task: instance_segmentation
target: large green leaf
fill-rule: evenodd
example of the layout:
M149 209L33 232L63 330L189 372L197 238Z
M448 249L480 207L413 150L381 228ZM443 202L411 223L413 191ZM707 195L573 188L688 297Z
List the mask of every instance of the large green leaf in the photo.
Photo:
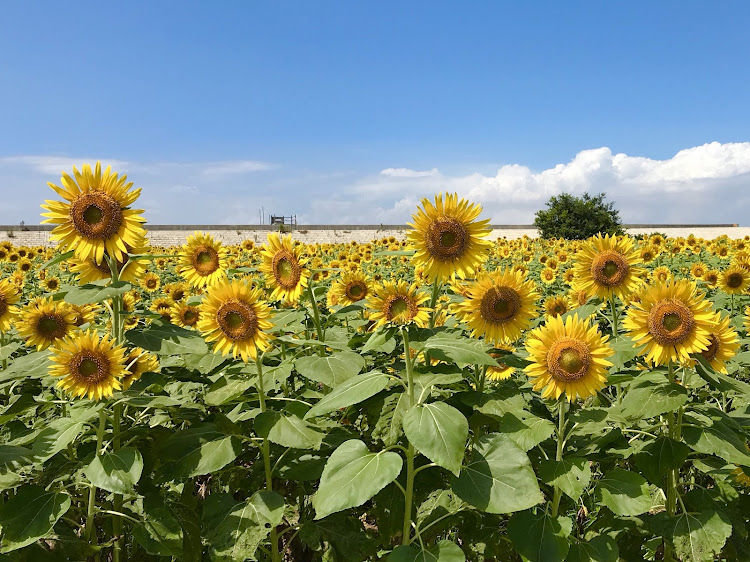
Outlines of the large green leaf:
M570 534L572 529L572 520L566 517L553 517L545 512L534 514L529 511L523 511L512 516L508 522L508 534L519 553L531 562L561 562L565 560L569 546L567 538Z
M542 502L543 498L529 460L525 452L507 436L502 434L488 434L479 438L473 449L471 461L461 472L459 477L453 480L452 487L456 494L465 501L486 512L500 514L524 510Z
M732 533L732 526L727 516L717 511L703 511L695 515L688 513L683 513L677 517L671 530L671 537L677 555L686 562L712 562L721 551L726 541Z
M571 545L568 555L564 562L618 562L619 558L619 550L616 541L611 537L607 535L600 535L591 539L587 542L579 542Z
M591 475L591 470L587 459L570 457L560 461L550 460L544 460L540 462L539 469L539 477L546 484L559 487L563 492L574 500L577 501L590 483Z
M302 449L319 449L325 434L322 430L310 424L304 420L292 414L286 414L276 411L269 410L256 416L254 426L256 433L261 437L267 438L272 442L287 447Z
M7 369L0 371L0 383L8 382L13 380L22 379L26 380L43 378L48 375L48 367L50 364L49 356L51 352L50 348L39 352L33 352L27 355L16 358L9 364Z
M378 352L391 353L395 348L395 341L394 336L396 332L396 328L380 328L371 334L364 346L363 346L360 353L366 353L372 351Z
M597 495L600 501L615 513L622 516L633 516L648 512L652 506L652 501L648 485L645 479L637 473L617 468L610 471L598 482L596 489Z
M110 452L100 456L96 456L88 466L84 469L84 473L90 482L99 488L123 495L133 494L135 484L139 481L143 468L143 460L139 451L135 448L127 447L114 452Z
M159 495L149 494L143 499L143 511L141 515L141 522L133 527L133 535L137 542L150 554L157 556L180 556L183 552L184 533L179 520L175 514Z
M196 427L175 432L163 443L159 451L159 457L163 464L160 470L163 477L170 479L195 476L209 473L219 470L235 459L242 451L241 440L235 435L228 435L218 429L214 424L207 423Z
M41 461L45 461L64 449L78 437L82 432L86 424L84 422L75 420L71 418L58 418L54 420L36 437L32 446L32 451L35 458Z
M661 487L664 485L663 480L671 470L679 469L685 461L690 451L689 447L683 443L666 437L659 437L654 441L649 443L643 447L639 453L634 456L636 465L643 474L653 483Z
M209 545L211 559L220 562L242 562L248 559L256 560L255 553L272 529L281 523L285 507L283 497L275 492L261 489L244 501L237 501L231 495L224 493L211 494L205 501L203 509L203 521L204 535Z
M443 402L436 402L427 404L415 405L406 412L403 421L403 427L407 438L417 450L436 464L445 468L458 476L460 471L468 435L468 422L462 413L455 408Z
M0 506L0 525L2 529L2 542L0 542L0 553L6 553L16 550L33 543L37 540L50 535L55 524L67 511L72 503L68 494L47 492L42 487L34 485L20 487L14 496Z
M33 455L31 450L24 447L8 445L0 445L0 467L10 467L14 468L29 463Z
M426 339L423 345L422 349L429 352L431 356L444 361L457 363L494 366L498 366L497 361L491 357L488 353L489 348L484 344L476 340L470 340L466 338L461 338L440 332Z
M634 420L651 418L667 412L674 411L688 402L688 395L686 390L683 386L670 382L660 373L647 372L634 378L620 405L620 415L628 420Z
M332 513L363 504L396 478L402 469L402 458L396 453L383 451L371 454L364 442L357 440L347 440L333 452L325 466L317 493L313 497L313 503L316 513L316 519L320 519Z
M460 547L456 544L447 540L443 540L434 546L427 548L421 548L415 545L397 547L387 558L387 562L465 562L466 558Z
M695 367L697 374L713 388L722 392L729 392L734 391L750 397L750 384L737 379L731 376L727 376L716 372L701 354L695 354L697 361ZM745 352L739 355L750 354L750 352ZM736 361L738 356L734 356L733 360Z
M132 289L132 284L122 281L110 284L110 279L103 280L73 288L65 295L64 300L69 303L75 305L81 305L98 303L103 301L125 293Z
M517 412L507 413L500 418L500 426L505 434L526 452L536 446L550 437L555 432L555 424L548 420L531 414L525 411L515 411Z
M125 333L125 337L133 346L137 346L149 351L162 355L207 354L209 349L205 341L197 331L183 328L170 324L166 324L156 320L147 328L143 330L131 330Z
M206 392L204 396L204 400L207 405L216 406L222 405L238 399L243 393L255 384L255 381L245 378L232 377L228 376L222 376L213 383Z
M746 466L750 466L750 457L741 434L724 421L697 414L689 414L684 417L683 436L684 441L696 452L719 456L729 462Z
M325 385L329 387L334 388L357 375L365 367L365 360L358 353L351 351L341 351L323 357L317 356L305 356L296 360L295 365L298 372L307 378Z
M309 418L322 415L340 408L344 408L361 402L373 396L384 389L388 386L389 378L387 375L377 372L371 372L351 378L335 388L332 392L326 395L311 409L305 414L305 418Z

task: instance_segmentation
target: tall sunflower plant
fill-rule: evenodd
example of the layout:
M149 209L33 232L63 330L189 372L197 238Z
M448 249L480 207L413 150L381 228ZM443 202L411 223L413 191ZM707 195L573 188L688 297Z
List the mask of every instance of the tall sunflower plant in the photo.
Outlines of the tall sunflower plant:
M45 217L55 225L56 254L0 243L0 391L3 441L0 445L0 556L31 560L233 560L392 561L747 560L750 504L749 386L744 287L745 241L596 236L586 241L488 239L492 231L479 206L451 193L420 201L405 240L388 237L365 244L308 245L277 233L236 244L197 231L179 248L149 248L142 212L132 208L140 192L122 176L98 165L67 173L53 190L64 200L45 202Z

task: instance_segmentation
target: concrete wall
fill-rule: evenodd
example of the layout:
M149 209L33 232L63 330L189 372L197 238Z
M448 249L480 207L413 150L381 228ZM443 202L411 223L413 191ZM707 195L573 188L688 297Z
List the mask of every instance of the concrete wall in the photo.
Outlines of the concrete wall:
M260 244L266 243L267 233L278 229L267 225L153 225L149 229L149 238L153 246L163 246L182 245L187 237L197 230L207 233L226 244L236 244L250 238ZM408 227L403 225L300 225L292 233L294 239L307 243L340 243L356 241L361 243L392 236L400 240L405 238ZM690 234L707 239L712 239L725 234L731 238L742 238L750 235L750 227L739 227L735 225L633 225L626 228L630 234L652 233L657 231L675 237L685 237ZM18 246L55 245L49 241L50 228L46 225L33 225L22 231L18 226L0 226L0 241L9 240ZM499 237L518 238L523 236L536 237L538 232L532 225L494 225L490 238L494 239Z

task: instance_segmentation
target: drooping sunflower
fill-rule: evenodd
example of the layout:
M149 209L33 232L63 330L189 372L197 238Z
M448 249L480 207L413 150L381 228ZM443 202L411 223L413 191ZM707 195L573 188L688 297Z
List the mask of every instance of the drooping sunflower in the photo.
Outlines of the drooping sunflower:
M607 235L603 237L600 234L589 239L575 255L575 270L578 286L591 295L606 299L614 295L623 298L637 289L639 276L642 272L641 268L635 267L641 260L639 253L634 247L632 239L626 236L611 236Z
M736 264L733 264L725 270L720 273L718 281L719 286L726 294L742 294L750 285L750 272L744 268Z
M200 306L200 319L197 326L204 336L207 342L214 342L214 351L226 355L231 351L235 358L239 356L246 362L251 359L256 360L258 350L263 351L269 348L271 337L267 331L273 327L270 321L270 308L262 299L263 293L261 289L255 288L242 281L231 281L223 280L210 287Z
M87 330L58 342L53 349L49 370L50 376L63 377L57 386L76 396L99 400L113 395L114 391L122 388L121 380L126 374L124 359L125 349L117 344L107 335L101 337L93 330Z
M464 199L458 199L458 195L454 194L436 195L434 206L426 197L421 200L422 207L412 217L413 223L409 223L411 229L407 234L407 241L416 252L412 260L415 266L422 265L428 278L441 280L449 278L454 274L460 277L470 276L476 272L478 266L483 263L493 243L484 239L490 234L489 219L477 221L483 207L471 203Z
M146 372L157 372L159 368L159 363L157 357L139 347L135 347L129 352L124 361L126 370L125 376L121 379L122 389L126 390Z
M372 290L372 283L362 271L344 273L339 280L335 281L331 286L332 296L341 306L348 306L367 298Z
M198 306L193 305L189 305L185 302L179 301L171 306L171 319L173 323L179 326L188 328L196 326L200 319L200 310Z
M0 332L6 332L10 330L13 319L18 312L18 307L14 304L19 301L20 295L18 288L10 279L4 279L0 281Z
M523 331L527 329L536 314L535 303L539 296L532 281L524 278L522 273L505 270L481 275L468 289L467 299L453 306L453 311L459 319L466 323L472 331L472 337L482 336L495 343L508 343L519 339Z
M308 285L309 270L304 267L307 261L302 256L302 246L293 244L291 235L281 236L277 233L269 233L267 244L261 247L261 254L263 261L258 270L264 273L269 286L273 288L271 298L275 300L282 300L286 303L296 303Z
M606 371L613 364L606 359L615 352L607 343L608 336L602 336L596 326L591 327L587 321L579 319L578 315L574 314L563 321L561 317L550 317L544 326L534 329L526 340L526 349L532 362L524 369L532 381L534 390L542 390L542 398L558 398L564 393L569 401L594 395L605 386L607 376Z
M422 305L429 300L429 296L418 290L417 285L409 285L406 281L400 280L394 283L386 281L382 286L376 287L372 294L367 298L367 305L370 312L369 319L375 323L374 327L387 326L385 325L398 326L414 324L420 327L428 326L430 314L430 308Z
M711 342L710 337L711 332L716 329L716 321L711 308L711 304L697 288L695 283L684 280L674 280L647 287L640 295L640 301L631 303L627 310L623 324L636 344L645 344L646 361L658 365L667 365L670 361L679 362L689 361L689 354L707 350Z
M80 260L93 259L99 264L103 261L105 252L119 261L125 261L124 256L128 244L133 248L146 233L141 224L146 221L142 216L143 211L130 208L140 194L140 188L131 191L132 182L126 183L127 175L120 176L108 167L102 173L101 164L97 162L93 171L89 164L84 164L80 173L74 166L73 177L63 173L61 179L63 187L48 183L51 188L63 198L65 202L48 200L41 206L49 212L41 214L47 218L43 222L57 225L50 236L65 250L73 249Z
M219 281L226 278L226 271L228 267L226 250L219 241L214 240L212 235L197 232L188 237L179 257L177 270L192 286L201 288L213 285Z
M76 328L76 315L68 304L62 301L53 301L51 297L37 297L28 303L19 313L20 319L16 323L19 334L26 339L26 344L31 347L35 346L38 351L44 349L70 335Z
M714 318L716 324L715 328L710 331L709 337L710 343L707 349L699 353L709 362L714 370L722 373L727 374L726 362L737 354L739 347L739 339L737 333L730 324L731 318L727 315L722 317L721 313L717 311Z

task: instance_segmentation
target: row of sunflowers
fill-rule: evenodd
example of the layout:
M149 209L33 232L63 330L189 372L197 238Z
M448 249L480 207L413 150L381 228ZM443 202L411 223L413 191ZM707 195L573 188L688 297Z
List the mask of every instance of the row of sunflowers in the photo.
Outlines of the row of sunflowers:
M166 556L179 560L533 560L748 560L750 385L746 382L750 240L598 235L588 240L488 239L491 229L479 206L450 193L421 200L405 240L385 238L368 243L305 245L277 233L229 247L198 231L181 247L151 248L143 211L133 208L141 192L127 178L97 164L62 175L62 185L48 184L62 198L42 205L57 248L0 246L0 436L0 560L156 560Z

